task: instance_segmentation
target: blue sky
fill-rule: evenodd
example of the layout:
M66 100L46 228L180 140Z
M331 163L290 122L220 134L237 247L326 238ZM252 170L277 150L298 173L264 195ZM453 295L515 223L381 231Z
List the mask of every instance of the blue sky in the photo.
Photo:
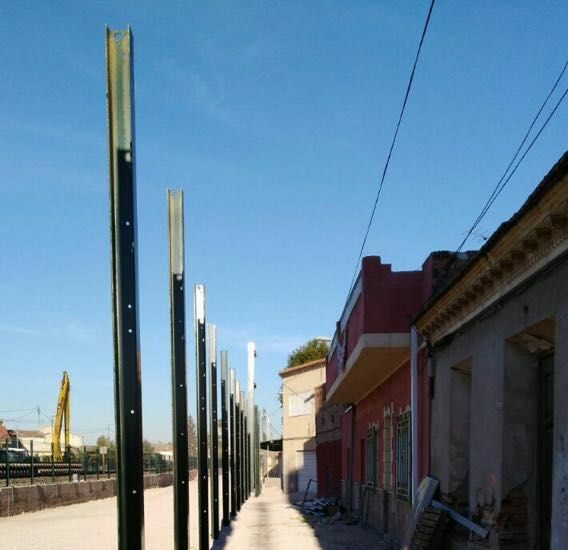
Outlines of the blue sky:
M278 373L292 349L312 336L331 335L342 308L429 3L424 1L340 1L302 2L4 2L0 7L0 243L0 339L2 382L0 417L12 420L26 414L6 411L40 406L45 415L53 414L62 370L69 370L72 387L72 429L94 438L113 422L108 179L103 25L134 28L135 44L140 310L145 437L170 440L169 320L167 262L166 188L184 188L186 205L186 265L191 281L206 283L208 320L217 324L219 347L229 351L230 364L245 381L247 340L257 342L258 402L277 417ZM564 21L568 19L567 3L519 1L437 2L377 215L364 253L377 254L396 269L417 269L431 250L456 248L492 189L566 58ZM487 236L516 210L567 147L568 106L564 104L478 230ZM194 349L190 338L188 375L194 385ZM19 428L35 427L32 414L18 420ZM480 247L480 237L473 237L468 246Z

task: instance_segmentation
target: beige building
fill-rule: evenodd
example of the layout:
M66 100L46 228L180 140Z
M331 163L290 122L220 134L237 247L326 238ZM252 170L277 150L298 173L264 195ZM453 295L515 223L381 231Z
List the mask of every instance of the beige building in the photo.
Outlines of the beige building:
M37 430L16 430L17 435L19 442L26 450L30 451L32 440L33 442L34 456L42 456L46 457L51 456L52 430L51 426L47 426ZM82 448L85 444L83 436L70 432L70 446L73 448ZM64 434L62 430L60 441L60 445L63 452L64 445Z
M283 490L287 493L304 492L308 486L309 480L314 480L310 485L310 493L315 494L317 490L316 434L315 411L315 388L325 382L325 370L326 360L323 358L300 365L284 369L279 374L282 380L283 406L283 455L282 466Z

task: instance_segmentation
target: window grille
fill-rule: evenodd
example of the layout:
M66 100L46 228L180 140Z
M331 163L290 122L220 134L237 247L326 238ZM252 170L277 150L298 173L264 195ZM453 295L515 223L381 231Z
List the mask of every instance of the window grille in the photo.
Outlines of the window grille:
M383 488L388 491L392 490L392 416L388 414L385 418L383 434Z
M377 450L377 431L375 427L372 427L368 432L366 446L366 483L374 485L376 484L376 472Z
M396 494L402 498L408 499L410 495L411 479L411 442L410 419L410 411L398 417L397 422L396 457Z

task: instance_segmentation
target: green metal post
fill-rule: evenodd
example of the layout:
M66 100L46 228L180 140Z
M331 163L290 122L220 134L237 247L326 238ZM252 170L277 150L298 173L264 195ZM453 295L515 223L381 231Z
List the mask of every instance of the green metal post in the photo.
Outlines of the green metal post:
M10 482L10 472L9 451L9 440L7 437L5 444L5 457L6 479L6 486L9 486Z
M68 472L69 482L73 481L72 480L72 472L71 453L71 447L69 446L66 447L68 466Z
M107 478L110 479L110 453L107 449L107 457L106 461L107 469Z
M86 446L83 446L83 478L85 482L87 478L87 461Z
M55 481L55 472L54 453L54 444L52 441L51 446L51 478L53 484Z
M96 458L96 479L99 480L99 450L97 447Z
M34 483L34 461L33 452L34 454L33 447L33 440L30 440L30 455L31 453L30 460L30 484L33 485Z
M106 35L109 149L112 280L113 327L115 390L117 501L118 550L144 550L144 497L141 374L138 310L137 258L138 253L136 199L134 109L133 41L131 30L111 30L107 28Z

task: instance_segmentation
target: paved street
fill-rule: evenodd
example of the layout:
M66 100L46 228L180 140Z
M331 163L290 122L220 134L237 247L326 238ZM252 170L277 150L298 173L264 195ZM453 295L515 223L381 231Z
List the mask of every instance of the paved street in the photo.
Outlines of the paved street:
M378 538L372 531L344 525L325 526L318 523L311 525L290 503L280 489L279 480L269 480L260 497L251 497L244 505L230 527L223 531L220 539L212 547L217 550L282 549L322 550L351 549L364 550L378 547ZM0 519L0 547L12 550L96 550L116 548L117 541L116 524L116 499L112 498L56 508ZM173 504L172 487L149 490L145 492L145 537L147 550L173 550ZM191 548L197 550L197 491L196 482L191 482L190 489L191 528L190 532Z
M233 550L262 549L279 550L299 549L304 550L320 550L320 545L311 527L297 510L291 507L286 497L280 490L279 479L268 480L269 485L264 487L263 492L258 498L252 496L243 506L240 512L229 528L225 530L220 540L214 544L214 549Z

